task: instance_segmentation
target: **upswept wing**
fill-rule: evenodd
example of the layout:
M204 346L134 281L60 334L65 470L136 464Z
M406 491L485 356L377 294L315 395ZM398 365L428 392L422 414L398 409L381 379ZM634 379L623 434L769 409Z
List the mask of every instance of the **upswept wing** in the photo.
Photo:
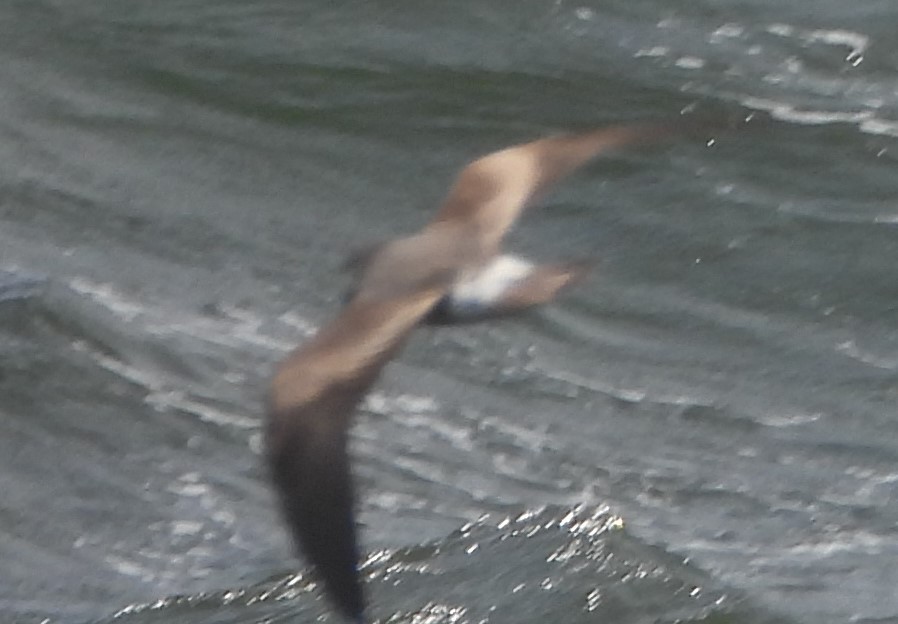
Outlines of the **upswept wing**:
M434 219L434 223L453 221L466 222L475 230L484 248L496 253L505 233L514 222L531 199L552 184L603 152L637 143L656 141L676 133L682 129L683 124L674 122L667 124L638 124L614 126L581 133L558 135L511 147L489 154L471 163L461 171Z
M268 434L267 438L269 463L287 520L297 544L319 574L330 596L342 612L357 621L362 621L364 597L357 567L359 557L354 518L352 479L347 452L348 429L353 411L376 380L383 367L401 346L408 334L444 293L444 287L435 287L388 300L354 299L335 321L321 330L310 342L298 349L281 364L270 388Z

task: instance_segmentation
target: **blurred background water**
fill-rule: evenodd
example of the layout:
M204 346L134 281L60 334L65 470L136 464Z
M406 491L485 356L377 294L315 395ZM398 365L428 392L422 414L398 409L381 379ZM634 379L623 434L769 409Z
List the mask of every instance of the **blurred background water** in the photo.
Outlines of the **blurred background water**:
M357 417L353 440L372 617L381 622L898 622L898 210L895 172L898 129L898 7L892 2L735 0L570 2L566 0L422 3L255 0L6 0L0 14L0 620L21 623L337 621L287 542L260 459L261 399L272 364L333 313L347 284L338 269L349 248L416 229L427 221L459 166L482 153L555 131L693 113L769 120L760 128L608 157L568 180L530 212L510 240L511 247L539 259L599 256L600 271L559 303L514 322L419 332Z

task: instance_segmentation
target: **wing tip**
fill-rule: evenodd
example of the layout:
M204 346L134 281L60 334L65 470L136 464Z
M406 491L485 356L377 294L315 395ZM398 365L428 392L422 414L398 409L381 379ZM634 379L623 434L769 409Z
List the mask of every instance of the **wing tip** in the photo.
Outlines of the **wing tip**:
M319 404L269 410L266 456L270 478L279 499L282 515L292 536L295 550L312 568L313 575L320 583L325 597L337 611L347 618L356 621L363 617L365 601L364 590L358 567L359 553L355 523L353 486L346 446L346 423L319 417L328 414L328 397L326 393L319 397Z

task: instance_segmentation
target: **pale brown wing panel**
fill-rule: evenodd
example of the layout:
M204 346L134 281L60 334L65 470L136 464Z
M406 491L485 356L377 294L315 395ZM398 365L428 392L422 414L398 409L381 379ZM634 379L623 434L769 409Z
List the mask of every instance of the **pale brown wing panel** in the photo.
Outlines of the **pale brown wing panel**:
M437 287L388 300L352 300L336 320L324 327L306 344L298 348L281 363L271 384L269 400L271 407L276 411L313 400L329 386L356 376L376 362L382 364L381 358L392 351L404 337L434 305L445 291L444 287Z
M515 221L531 198L602 152L637 143L657 141L680 131L681 123L615 126L582 133L554 136L498 151L476 160L461 171L435 218L435 222L458 220L469 222L488 248L496 248L507 230Z

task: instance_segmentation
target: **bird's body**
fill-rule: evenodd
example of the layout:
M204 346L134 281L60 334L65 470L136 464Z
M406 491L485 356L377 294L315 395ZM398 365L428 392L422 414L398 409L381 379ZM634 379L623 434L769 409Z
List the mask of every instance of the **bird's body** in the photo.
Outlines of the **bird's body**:
M342 613L357 622L364 621L364 597L357 566L359 556L354 517L352 480L346 445L352 414L391 357L399 350L410 332L420 324L454 324L510 315L547 302L589 270L588 261L540 265L501 253L501 240L532 197L597 154L616 147L663 138L681 130L677 124L616 126L583 133L550 137L498 151L474 161L462 170L433 221L419 232L375 247L353 260L358 280L342 311L313 338L288 356L279 366L271 385L268 402L267 454L273 479L295 540L322 580L327 594Z
M509 315L549 301L563 288L582 278L587 274L593 263L587 260L548 265L538 265L514 255L503 255L495 257L483 265L461 276L425 317L424 323L434 325L451 325L476 322Z
M496 303L509 288L520 282L533 273L534 264L520 257L511 255L500 255L495 257L481 267L462 276L454 283L452 288L436 305L428 318L443 318L446 325L467 320L477 320L494 310Z

